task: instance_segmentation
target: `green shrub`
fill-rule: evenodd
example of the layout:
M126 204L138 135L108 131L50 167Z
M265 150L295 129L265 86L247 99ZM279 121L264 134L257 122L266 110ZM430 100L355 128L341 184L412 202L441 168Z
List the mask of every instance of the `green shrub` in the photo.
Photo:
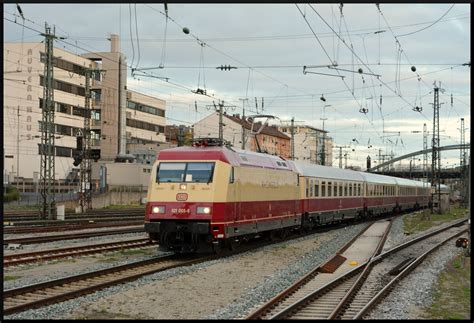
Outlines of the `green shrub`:
M17 188L12 186L8 186L6 189L6 194L4 194L4 202L9 202L14 201L19 199L20 195L20 194Z

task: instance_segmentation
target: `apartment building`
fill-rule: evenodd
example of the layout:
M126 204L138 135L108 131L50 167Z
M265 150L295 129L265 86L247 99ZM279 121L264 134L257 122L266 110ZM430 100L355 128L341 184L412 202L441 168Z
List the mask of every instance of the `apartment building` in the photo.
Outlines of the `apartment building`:
M242 118L237 114L231 115L223 114L223 138L233 146L240 149L243 148L252 151L257 151L260 146L260 151L290 159L290 137L277 129L277 126L272 126L266 125L257 136L251 135L261 129L262 123L255 123L252 130L252 124ZM217 138L219 133L219 113L215 112L194 124L194 138L205 137L213 137ZM242 139L244 143L242 147Z
M100 151L100 162L112 162L120 155L126 154L131 150L126 145L143 144L157 144L165 142L164 128L166 123L166 101L133 91L127 90L127 73L126 58L120 51L118 35L110 35L111 51L77 55L55 46L53 56L54 74L53 78L55 115L54 122L56 134L55 141L55 178L60 181L71 179L71 174L77 174L79 168L72 165L77 132L84 127L85 103L85 68L100 70L91 78L91 138L92 148ZM11 182L15 182L17 177L38 180L40 169L40 150L43 91L44 55L44 43L4 43L4 118L3 122L4 136L4 171Z
M293 133L295 145L294 153L295 157L293 160L310 164L321 164L323 156L323 139L324 141L324 158L326 166L332 166L332 154L333 142L332 138L327 135L327 131L304 125L293 125ZM282 126L278 126L278 130L291 137L291 125L286 124Z

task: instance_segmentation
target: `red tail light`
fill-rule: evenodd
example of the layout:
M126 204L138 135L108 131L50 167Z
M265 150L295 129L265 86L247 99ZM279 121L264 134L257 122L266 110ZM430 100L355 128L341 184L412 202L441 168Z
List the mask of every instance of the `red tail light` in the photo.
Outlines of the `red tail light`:
M145 211L145 219L143 220L148 221L149 221L149 216L151 212L151 205L148 201L146 204Z

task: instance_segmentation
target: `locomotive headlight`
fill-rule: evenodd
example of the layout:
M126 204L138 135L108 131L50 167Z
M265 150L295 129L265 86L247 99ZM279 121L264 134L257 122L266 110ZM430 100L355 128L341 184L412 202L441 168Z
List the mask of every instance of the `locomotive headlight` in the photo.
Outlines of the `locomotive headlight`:
M165 207L163 206L153 206L152 209L152 213L165 213Z
M185 184L180 184L180 190L186 190L187 189L187 185Z
M209 207L197 207L197 211L196 209L197 214L210 214L211 210L211 208Z

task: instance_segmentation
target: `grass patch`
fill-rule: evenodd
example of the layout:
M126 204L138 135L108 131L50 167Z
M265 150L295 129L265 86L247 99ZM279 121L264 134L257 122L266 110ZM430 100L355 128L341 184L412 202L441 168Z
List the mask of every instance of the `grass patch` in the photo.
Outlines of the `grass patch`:
M23 277L21 276L13 276L5 275L4 277L4 281L10 281L15 280Z
M124 249L120 251L120 254L125 256L134 255L144 255L149 253L149 250L141 249Z
M405 234L412 234L423 231L446 222L465 217L467 210L466 208L453 207L449 212L442 214L431 214L430 210L423 210L422 212L410 214L403 218L404 226L404 230Z
M466 258L462 255L458 255L450 262L438 278L435 292L433 302L430 306L424 309L424 318L437 319L469 319L471 315L470 310L470 282L471 278L470 269L470 258Z

